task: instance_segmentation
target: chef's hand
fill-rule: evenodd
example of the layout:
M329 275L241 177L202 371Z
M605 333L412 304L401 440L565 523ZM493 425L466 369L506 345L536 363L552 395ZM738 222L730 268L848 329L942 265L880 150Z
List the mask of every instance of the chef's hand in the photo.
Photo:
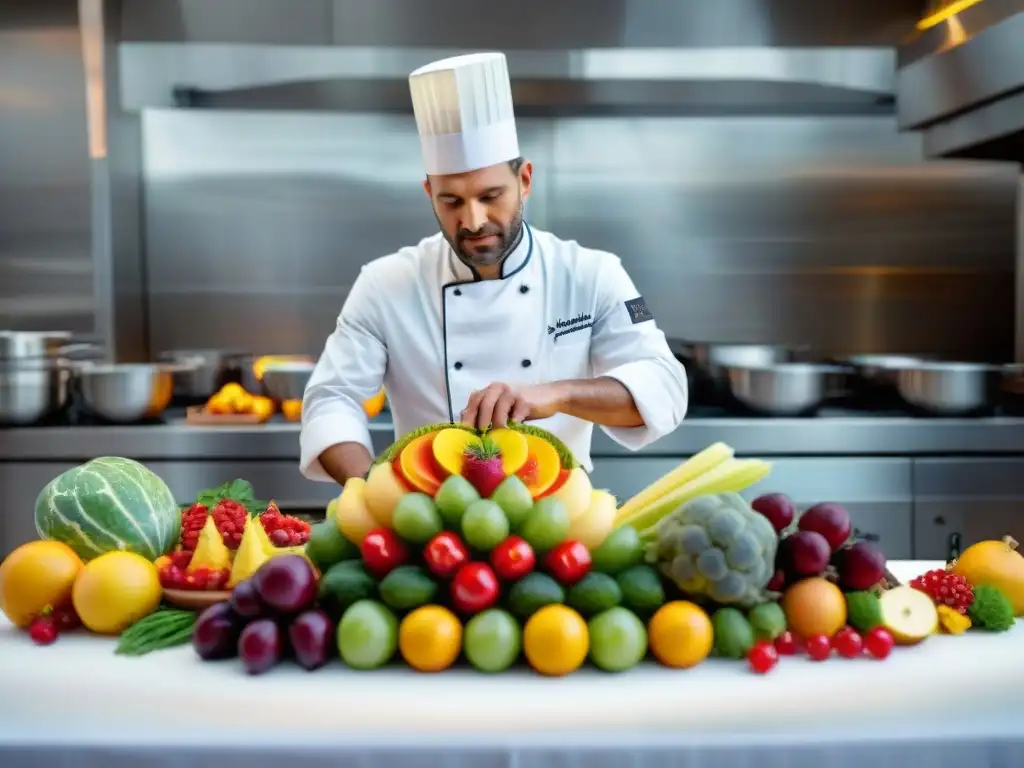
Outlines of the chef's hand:
M460 417L462 423L481 429L492 427L504 427L509 421L522 422L528 420L548 418L559 412L563 405L563 397L562 388L556 383L518 387L502 383L494 383L483 389L473 393Z

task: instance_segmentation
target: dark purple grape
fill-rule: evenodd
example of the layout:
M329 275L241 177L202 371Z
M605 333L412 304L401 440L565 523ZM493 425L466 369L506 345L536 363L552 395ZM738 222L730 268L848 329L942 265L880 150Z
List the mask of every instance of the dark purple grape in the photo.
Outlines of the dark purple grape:
M276 622L271 619L258 619L248 624L242 632L238 641L238 653L248 674L260 674L267 671L273 667L280 661L282 653L282 634Z
M311 610L298 615L289 627L289 640L294 653L296 662L305 669L314 670L326 664L334 647L334 636L335 624L323 610Z
M246 618L257 618L263 613L264 609L252 580L245 580L234 586L229 602L235 613Z
M229 603L225 601L214 605L203 611L197 619L192 638L193 646L200 657L205 660L212 660L230 658L236 656L238 640L242 625L242 620L232 609Z
M263 605L285 614L296 614L311 606L315 601L317 593L317 577L310 563L300 555L280 555L261 566L252 579L255 590Z

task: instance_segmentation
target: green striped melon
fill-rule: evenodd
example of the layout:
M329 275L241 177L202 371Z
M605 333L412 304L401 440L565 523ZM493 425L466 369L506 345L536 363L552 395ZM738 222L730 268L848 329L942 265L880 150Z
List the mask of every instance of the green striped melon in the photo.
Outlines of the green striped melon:
M35 508L35 526L40 537L65 543L86 561L110 551L134 552L152 560L172 550L178 544L180 533L180 510L173 495L163 480L140 463L126 458L105 457L95 459L65 472L50 482L39 494Z

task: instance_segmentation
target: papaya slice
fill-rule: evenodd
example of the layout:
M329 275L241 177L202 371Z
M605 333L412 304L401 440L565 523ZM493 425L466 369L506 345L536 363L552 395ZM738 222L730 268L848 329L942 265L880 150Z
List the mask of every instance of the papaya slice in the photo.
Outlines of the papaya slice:
M540 498L548 492L558 479L562 470L558 452L549 442L532 435L524 435L527 445L528 457L520 469L516 473L527 487L534 499Z
M405 480L416 489L431 496L436 494L445 478L446 474L435 459L433 444L438 435L428 434L420 437L411 442L401 453L400 460L401 473Z

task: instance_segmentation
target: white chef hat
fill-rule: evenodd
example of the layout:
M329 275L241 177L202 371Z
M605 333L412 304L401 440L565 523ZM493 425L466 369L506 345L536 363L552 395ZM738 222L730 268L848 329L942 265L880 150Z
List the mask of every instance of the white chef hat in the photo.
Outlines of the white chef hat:
M502 53L479 53L449 58L434 62L414 71L409 78L413 107L427 174L433 175L455 174L478 169L515 159L520 155L507 62Z

